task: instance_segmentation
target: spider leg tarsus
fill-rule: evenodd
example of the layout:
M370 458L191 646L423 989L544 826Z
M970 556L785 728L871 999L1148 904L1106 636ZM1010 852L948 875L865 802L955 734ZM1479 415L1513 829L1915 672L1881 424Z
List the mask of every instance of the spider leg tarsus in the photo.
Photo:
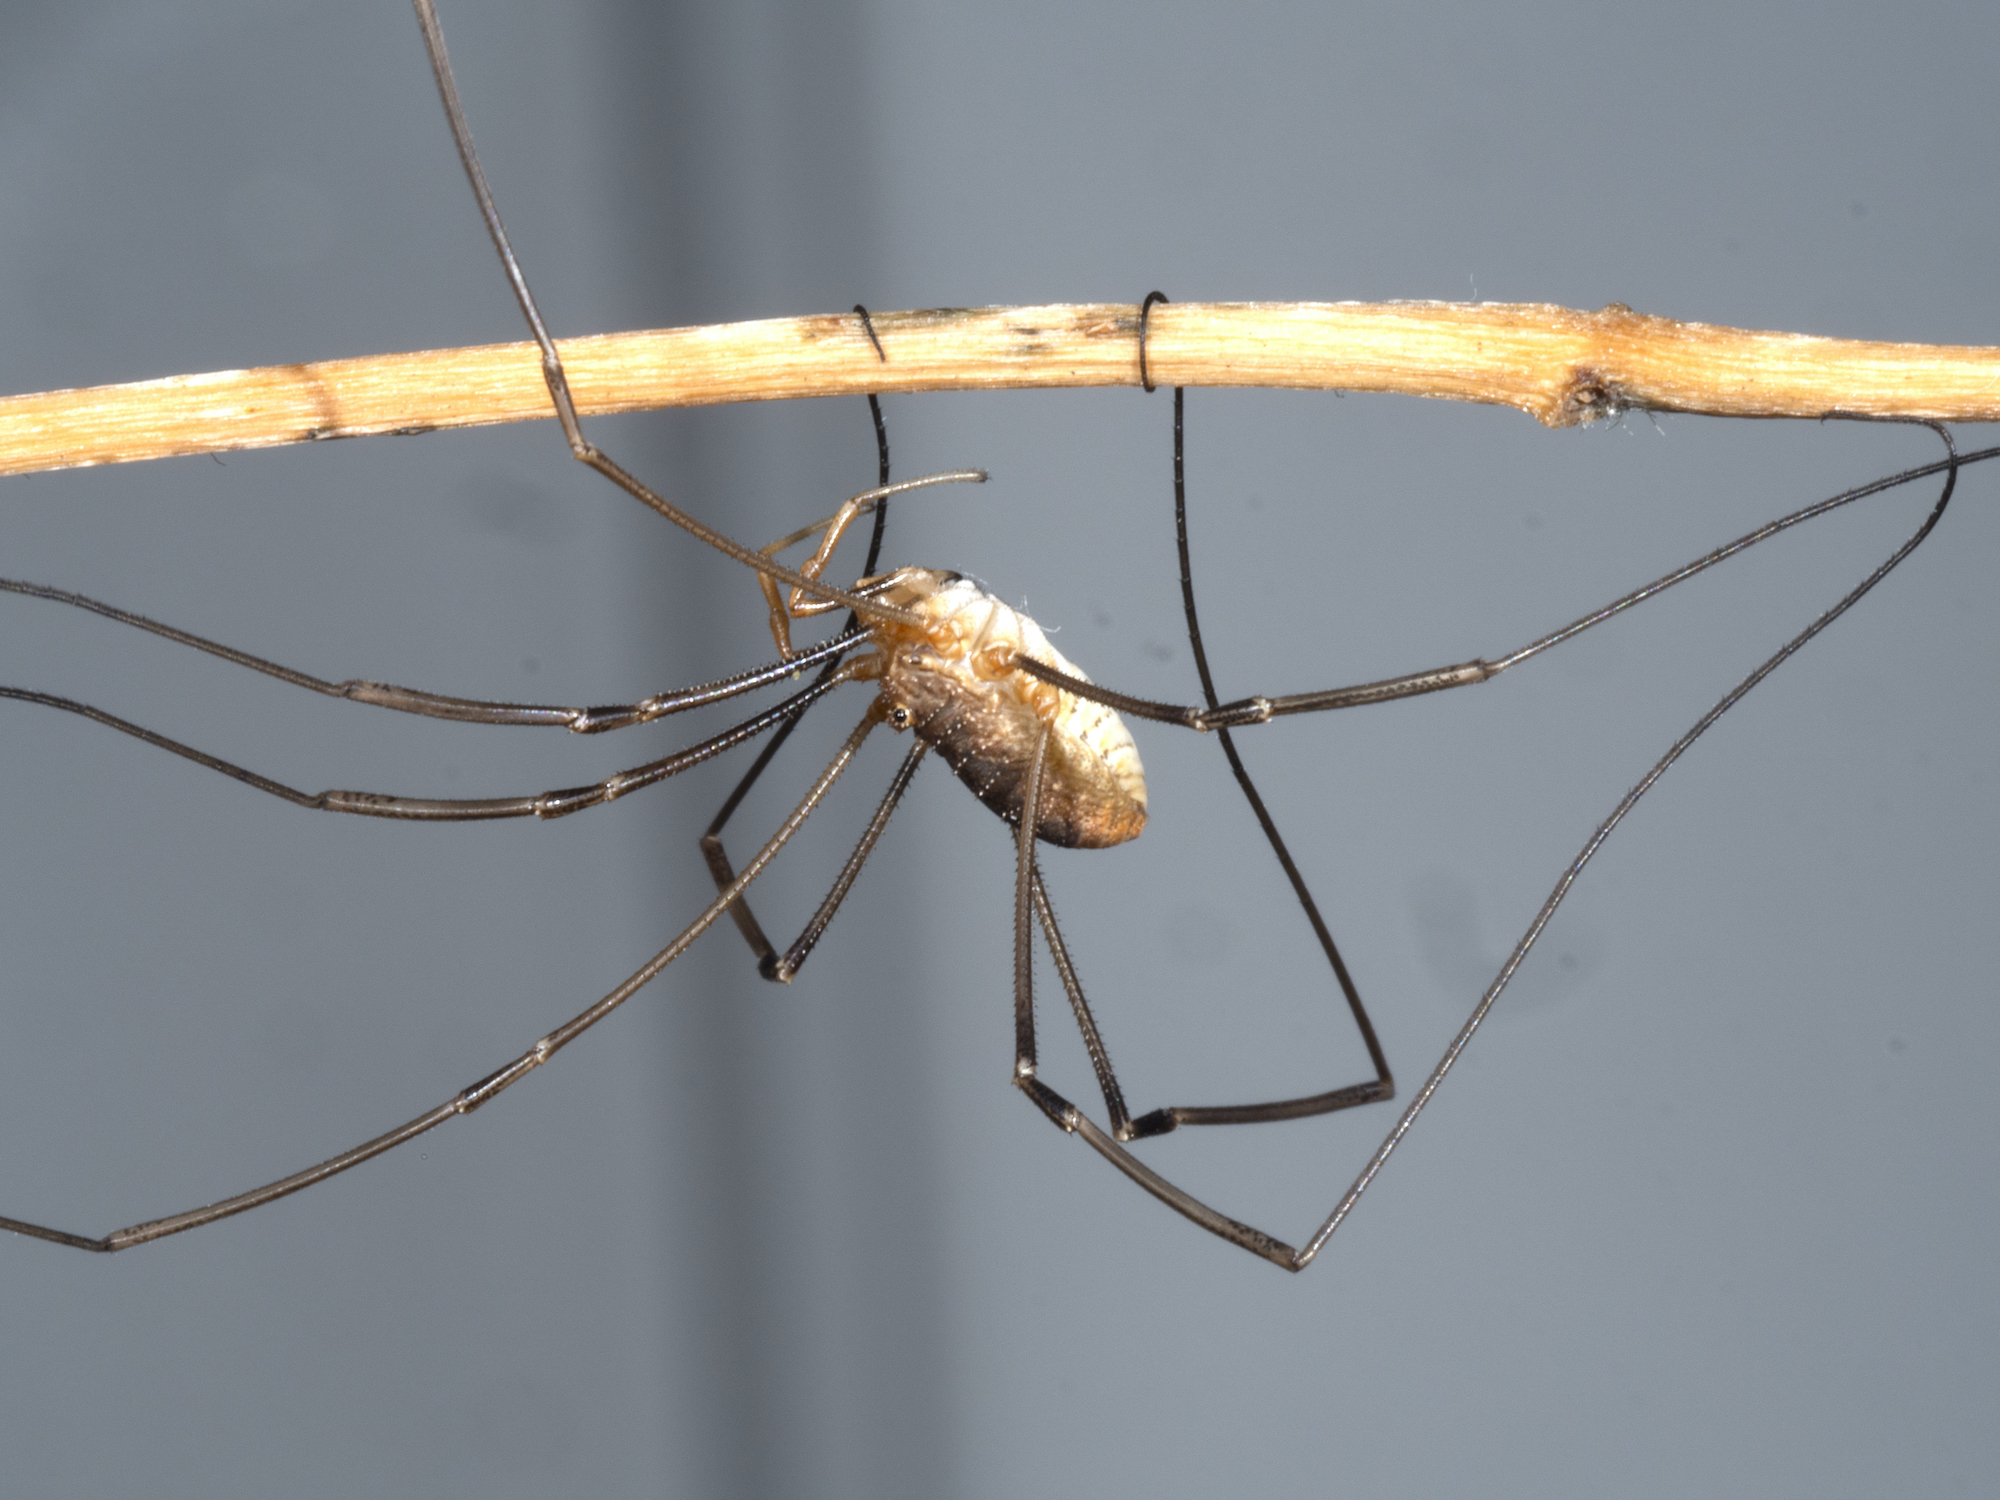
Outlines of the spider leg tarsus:
M1116 1136L1122 1142L1159 1136L1173 1131L1181 1124L1173 1108L1160 1108L1145 1114L1130 1122L1125 1131Z

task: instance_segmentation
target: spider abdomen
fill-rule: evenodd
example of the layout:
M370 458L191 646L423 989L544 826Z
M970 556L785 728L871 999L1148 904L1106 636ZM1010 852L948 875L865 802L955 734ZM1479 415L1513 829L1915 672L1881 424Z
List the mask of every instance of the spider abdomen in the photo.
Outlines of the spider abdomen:
M1143 770L1132 736L1114 711L1031 677L1010 665L1017 653L1082 679L1086 675L1056 651L1035 621L1006 605L974 580L952 572L907 567L896 573L878 597L922 615L923 627L880 624L872 631L885 660L880 687L893 723L913 730L940 753L979 799L1008 822L1019 822L1025 780L1038 736L1046 725L1050 743L1036 836L1059 847L1104 848L1136 838L1146 823L1147 796Z

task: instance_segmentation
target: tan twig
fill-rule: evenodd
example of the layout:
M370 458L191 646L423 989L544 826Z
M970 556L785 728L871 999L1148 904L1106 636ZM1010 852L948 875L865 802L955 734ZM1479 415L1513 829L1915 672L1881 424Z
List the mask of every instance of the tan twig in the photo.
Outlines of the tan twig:
M1165 304L1153 310L1147 356L1156 383L1390 392L1515 406L1556 427L1637 409L1758 417L1917 416L1956 421L2000 420L2000 349L1849 341L1676 322L1613 306L1592 314L1544 304ZM889 358L883 363L853 314L567 339L560 346L583 413L861 393L1139 384L1136 306L1060 305L1043 307L875 313L873 322ZM225 372L0 399L0 473L14 473L358 436L546 418L552 414L532 346L521 343Z

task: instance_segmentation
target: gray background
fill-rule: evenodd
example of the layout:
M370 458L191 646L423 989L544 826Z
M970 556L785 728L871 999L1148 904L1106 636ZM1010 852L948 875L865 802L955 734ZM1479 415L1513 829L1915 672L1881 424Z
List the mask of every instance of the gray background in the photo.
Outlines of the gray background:
M1044 1123L1008 1086L1008 839L940 768L927 769L833 934L790 990L760 984L734 934L718 930L629 1010L496 1107L287 1205L107 1261L23 1241L0 1244L0 1446L16 1493L898 1495L1328 1489L1372 1495L1979 1493L1996 1484L1994 847L1995 478L1979 472L1934 544L1702 744L1610 846L1439 1103L1320 1263L1295 1280L1187 1227ZM495 185L552 322L568 333L878 306L1181 298L1531 298L1845 336L1998 343L1991 6L1333 6L464 4L444 17ZM58 715L4 709L0 1211L98 1232L265 1181L443 1099L635 968L705 899L695 842L735 763L563 824L423 829L307 815ZM13 4L0 48L0 382L14 391L519 336L400 3ZM8 481L0 571L95 593L306 669L485 695L602 702L765 660L752 583L576 468L542 425ZM1780 510L1933 453L1922 433L1668 420L1549 435L1518 414L1377 398L1204 392L1191 406L1197 563L1225 693L1301 690L1503 651ZM1244 744L1345 945L1408 1091L1588 829L1676 732L1915 523L1915 497L1872 503L1484 689L1256 733ZM1146 731L1155 823L1131 848L1045 861L1135 1105L1280 1094L1359 1077L1357 1047L1213 745ZM977 571L1104 681L1167 697L1194 692L1171 567L1166 396L1123 391L892 402L898 472L980 463L995 482L903 506L891 557ZM0 600L0 679L75 694L298 783L465 796L576 784L707 732L684 724L596 742L408 721L302 695L54 608ZM600 422L599 440L720 526L762 542L871 481L872 443L859 402ZM1308 1233L1387 1124L1372 1112L1157 1145L1148 1159L1285 1237ZM773 928L805 913L896 757L880 744L756 896ZM861 707L856 693L786 758L736 838L769 826ZM1073 1036L1047 1016L1052 1076L1082 1085Z

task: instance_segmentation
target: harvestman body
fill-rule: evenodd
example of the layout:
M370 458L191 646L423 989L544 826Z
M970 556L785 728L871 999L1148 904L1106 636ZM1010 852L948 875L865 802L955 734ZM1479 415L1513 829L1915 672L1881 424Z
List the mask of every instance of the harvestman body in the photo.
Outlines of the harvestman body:
M939 751L981 802L1010 822L1019 823L1037 740L1047 737L1047 771L1034 816L1034 837L1061 847L1093 849L1116 846L1139 836L1146 823L1147 792L1137 747L1116 712L1032 676L1015 665L1023 657L1085 682L1084 675L1057 652L1033 620L1009 608L974 580L935 570L907 567L888 577L880 597L916 610L926 621L920 628L882 626L872 632L885 649L859 661L863 676L879 673L885 715L892 726L909 728Z
M307 808L393 818L445 821L567 814L621 796L718 755L770 729L772 737L702 839L718 895L690 926L623 983L502 1068L409 1123L294 1175L225 1200L95 1238L1 1217L0 1228L85 1250L115 1251L213 1222L309 1187L484 1104L624 1003L728 912L772 979L790 981L834 916L928 749L936 748L975 795L1016 829L1014 1081L1060 1129L1079 1135L1133 1180L1200 1226L1292 1271L1314 1259L1437 1088L1596 849L1665 770L1744 694L1870 590L1927 536L1949 501L1960 465L2000 455L2000 447L1960 456L1941 427L1948 457L1789 514L1512 653L1358 686L1279 697L1218 701L1197 622L1186 532L1181 391L1174 395L1175 494L1184 605L1204 706L1170 706L1098 688L1051 646L1041 628L962 574L914 566L874 575L889 496L924 484L984 479L972 470L890 486L885 438L880 486L851 500L835 515L757 552L710 528L641 483L583 438L558 355L513 255L473 150L430 0L414 0L456 143L509 280L540 348L552 402L574 455L663 516L756 572L769 602L781 661L731 678L613 708L579 709L475 702L365 681L327 682L59 589L0 580L0 589L79 606L321 693L431 717L592 733L634 725L793 680L805 666L822 665L816 680L772 707L692 747L589 786L496 800L434 800L345 791L304 793L76 701L23 688L0 688L0 696L77 713ZM1330 933L1231 740L1230 730L1285 716L1381 702L1485 681L1759 542L1848 503L1922 477L1944 475L1943 492L1919 529L1865 580L1744 679L1680 738L1613 810L1567 869L1467 1022L1362 1172L1314 1234L1297 1249L1204 1205L1131 1155L1123 1143L1189 1126L1286 1120L1388 1099L1394 1092L1387 1061ZM1121 714L1214 733L1324 952L1370 1056L1374 1078L1311 1096L1243 1105L1163 1108L1132 1117L1069 958L1035 859L1036 841L1085 850L1121 844L1144 831L1148 794L1137 748ZM880 724L913 732L915 743L833 888L782 958L762 933L745 897L750 885L801 825ZM876 687L862 720L789 817L739 872L723 850L721 829L804 711L848 681ZM1110 1123L1108 1132L1037 1077L1031 935L1039 924L1088 1050ZM845 530L870 511L876 520L864 578L845 590L821 578ZM849 626L830 640L794 651L792 621L845 608ZM775 560L782 548L822 534L815 556L795 571ZM1157 292L1137 309L1139 375L1148 391L1144 329Z
M1137 746L1114 710L1021 671L1023 658L1083 684L1089 679L1055 649L1035 621L1009 607L973 578L934 569L908 566L888 575L857 581L854 593L907 613L908 618L871 621L867 633L877 651L853 659L845 671L854 679L881 683L876 712L895 729L910 729L939 752L982 803L1011 823L1020 822L1025 779L1040 734L1050 736L1049 772L1036 823L1036 838L1066 848L1108 848L1136 838L1145 827L1147 794ZM800 571L806 580L818 580L849 526L863 514L880 508L879 491L851 498L835 515L764 549L765 557L823 530L822 544ZM792 658L791 621L832 609L797 586L782 602L768 574L760 574L780 655Z

